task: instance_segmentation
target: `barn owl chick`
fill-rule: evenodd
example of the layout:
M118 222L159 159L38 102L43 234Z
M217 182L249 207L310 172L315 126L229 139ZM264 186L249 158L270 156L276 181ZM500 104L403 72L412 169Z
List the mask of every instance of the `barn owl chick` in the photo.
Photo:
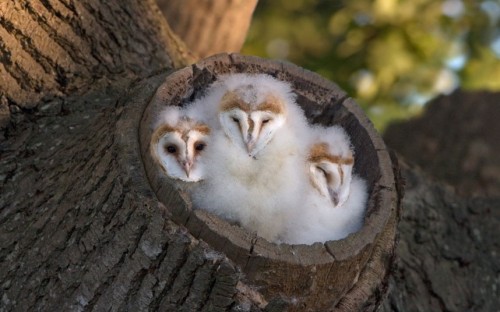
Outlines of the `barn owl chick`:
M188 182L195 182L201 180L204 175L205 166L200 158L205 152L210 132L210 128L204 123L198 122L187 116L183 110L175 106L168 106L161 114L160 120L157 127L152 136L150 147L151 153L153 157L160 165L167 175L173 178Z
M354 162L353 153L348 135L341 127L335 126L329 128L313 127L309 129L309 139L310 143L309 152L305 159L306 171L310 181L303 187L304 200L301 208L295 210L295 216L291 218L290 224L284 239L287 243L298 244L311 244L315 242L322 242L341 239L354 232L358 231L362 226L368 193L365 181L361 178L353 174L352 170Z
M330 199L333 207L338 207L343 205L349 196L354 159L349 138L345 131L340 127L334 126L327 128L316 127L311 129L313 136L313 143L310 149L307 161L311 182L313 186L321 195Z
M207 155L207 177L198 192L191 194L195 206L208 210L222 217L238 223L270 241L278 242L286 226L291 207L297 204L297 198L301 192L299 181L307 179L299 168L303 168L303 155L302 134L308 126L302 111L296 104L289 84L265 75L232 74L234 75L222 76L202 100L209 102L204 104L196 103L192 108L203 106L212 108L217 118L211 120L218 123L213 126L214 130L210 146L211 150ZM217 93L217 97L212 96Z

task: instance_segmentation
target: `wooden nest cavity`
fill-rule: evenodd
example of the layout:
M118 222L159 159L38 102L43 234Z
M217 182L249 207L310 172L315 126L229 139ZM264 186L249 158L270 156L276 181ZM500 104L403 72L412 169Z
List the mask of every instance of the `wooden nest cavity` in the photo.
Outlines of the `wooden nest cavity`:
M386 280L393 255L400 201L393 162L383 141L359 106L336 85L313 73L289 63L233 54L219 54L186 68L171 73L160 87L144 112L140 128L140 143L142 156L149 181L158 198L169 209L173 221L186 227L189 233L224 254L240 268L249 284L265 297L268 302L279 298L292 303L290 310L340 310L361 307L374 310L386 288ZM273 244L238 226L230 223L201 209L193 209L189 199L159 168L151 158L149 151L153 120L166 105L184 105L202 95L204 90L220 75L232 73L265 73L291 84L297 96L297 102L303 109L310 123L342 126L350 136L356 155L362 155L356 159L354 171L367 181L370 189L363 229L341 240L305 245Z

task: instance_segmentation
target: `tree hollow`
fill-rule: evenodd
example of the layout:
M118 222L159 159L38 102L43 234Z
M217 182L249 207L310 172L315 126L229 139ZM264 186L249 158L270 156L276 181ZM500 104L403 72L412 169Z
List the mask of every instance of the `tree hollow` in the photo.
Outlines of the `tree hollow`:
M289 310L305 311L310 310L375 310L386 290L386 279L392 262L400 202L400 183L395 180L398 165L394 165L383 141L361 109L336 85L315 74L288 63L235 54L220 54L178 71L168 76L144 111L140 128L140 142L143 161L149 181L158 198L171 212L173 221L186 227L193 236L205 241L216 250L223 253L238 266L245 275L245 280L261 294L266 302L281 300L290 303ZM166 105L185 105L201 95L206 88L221 74L242 73L266 73L278 79L289 82L297 96L297 101L311 123L343 126L350 136L355 149L356 159L354 172L367 180L369 187L369 198L363 229L341 240L305 245L273 244L240 227L229 223L201 209L193 209L188 197L167 177L151 159L149 148L154 118Z

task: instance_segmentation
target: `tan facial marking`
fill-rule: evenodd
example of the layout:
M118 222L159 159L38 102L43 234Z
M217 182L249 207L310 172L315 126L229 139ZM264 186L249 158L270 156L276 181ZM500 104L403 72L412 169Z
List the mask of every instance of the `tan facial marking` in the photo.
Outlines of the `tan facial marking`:
M251 133L253 132L255 126L255 122L250 118L248 118L249 127L248 132Z
M164 125L163 125L158 128L153 132L151 142L152 144L150 145L156 145L160 139L160 138L164 136L165 133L172 132L179 132L179 129L166 124Z
M177 129L176 127L176 131L180 133L183 141L187 142L189 136L189 132L194 131L196 131L204 135L209 135L210 133L210 129L207 125L199 123L193 124L193 120L187 119L179 126L183 129Z
M249 105L242 100L235 92L229 91L222 98L220 104L220 111L228 111L234 109L240 109L243 111L248 112L250 109Z
M354 159L352 155L347 157L342 157L335 155L330 155L328 144L324 143L319 143L314 145L311 149L309 156L309 161L318 163L322 161L328 161L333 163L350 165L354 163Z
M210 129L207 125L203 124L196 124L193 128L193 130L197 131L202 134L205 135L209 135L210 133Z
M268 95L264 101L257 106L257 110L264 111L268 111L277 114L281 114L284 112L284 108L283 104L280 100L280 99L272 95Z

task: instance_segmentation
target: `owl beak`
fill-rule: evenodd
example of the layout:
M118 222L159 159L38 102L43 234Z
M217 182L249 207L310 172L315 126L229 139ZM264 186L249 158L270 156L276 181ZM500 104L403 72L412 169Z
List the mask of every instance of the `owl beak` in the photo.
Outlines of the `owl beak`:
M328 187L328 191L331 202L332 201L334 208L336 208L338 206L339 202L339 196L338 192L330 187Z
M192 169L193 163L193 161L191 160L186 160L188 161L184 161L182 165L187 177L189 178L191 169Z
M255 143L254 141L251 141L246 144L247 150L249 154L252 154L252 150L254 149Z
M256 143L256 140L250 135L248 135L246 145L247 149L247 153L248 151L249 155L251 155Z

